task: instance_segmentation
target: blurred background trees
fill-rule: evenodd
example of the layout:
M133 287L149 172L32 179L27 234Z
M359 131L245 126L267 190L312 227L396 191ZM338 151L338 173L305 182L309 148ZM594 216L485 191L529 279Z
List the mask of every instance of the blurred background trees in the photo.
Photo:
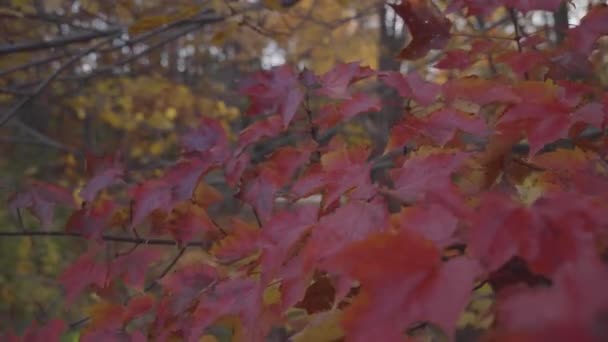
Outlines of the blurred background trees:
M252 119L245 115L247 103L237 92L239 81L251 72L287 63L321 72L327 71L338 62L358 61L375 69L406 71L416 69L427 77L441 81L451 76L433 64L447 56L434 51L417 60L401 61L395 57L409 40L407 27L386 2L377 0L2 0L0 5L0 186L3 200L30 178L47 180L75 187L82 186L86 155L119 154L128 167L131 180L150 175L177 158L176 137L205 116L217 118L236 133ZM24 327L34 318L58 316L60 291L48 281L66 264L77 244L70 240L50 239L12 238L0 240L0 327ZM452 51L466 50L488 38L543 35L558 44L566 27L576 25L589 8L604 1L579 0L565 3L555 12L533 11L523 14L499 9L484 17L468 17L457 11L450 15L461 38L453 41ZM341 129L339 134L382 151L391 125L401 113L402 103L395 103L392 89L382 88L366 90L378 93L389 106L382 115L358 120ZM464 74L502 73L500 62L492 59L492 51L487 51L488 59L462 68ZM1 227L30 228L36 223L24 214L14 219L3 207L0 211ZM606 84L606 54L598 54L598 60L592 62L599 78ZM461 1L437 0L440 9ZM222 178L207 181L221 190ZM219 210L234 210L232 203L223 203ZM513 40L505 39L505 44L514 44ZM477 36L480 29L487 36Z

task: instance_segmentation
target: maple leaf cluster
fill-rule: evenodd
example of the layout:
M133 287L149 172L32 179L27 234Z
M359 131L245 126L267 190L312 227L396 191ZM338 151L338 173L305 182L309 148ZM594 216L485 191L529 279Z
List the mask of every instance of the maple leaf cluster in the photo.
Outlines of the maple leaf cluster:
M608 110L608 93L588 79L570 79L564 72L569 66L562 57L588 59L598 38L608 32L608 7L598 7L590 11L557 49L542 48L545 38L539 37L521 50L505 49L483 39L474 41L469 49L448 50L435 66L440 69L464 70L491 52L513 72L499 77L454 77L440 84L415 71L405 73L378 71L353 63L343 63L321 75L286 65L252 75L239 89L251 100L248 113L252 122L234 137L220 122L207 118L181 138L182 157L159 177L130 184L125 177L130 171L114 158L90 158L90 181L79 191L80 206L72 212L64 230L89 240L89 248L59 276L66 302L72 304L88 291L96 292L101 301L95 304L80 338L84 341L198 340L218 325L238 326L237 335L248 341L262 341L278 328L295 338L317 325L329 312L340 312L340 323L347 341L402 341L423 322L436 327L452 340L460 328L459 320L480 286L492 288L492 325L482 333L493 341L600 341L608 339L608 266L605 260L608 245L608 170L605 134L587 135L588 130L604 132ZM370 146L349 143L334 131L364 115L382 115L384 103L358 86L375 82L395 89L404 104L402 119L392 127L384 155L370 155ZM394 6L414 38L399 56L408 59L423 57L430 49L444 49L451 38L451 22L430 1L410 0ZM55 205L75 207L72 190L38 181L10 199L12 210L29 209L46 229L52 224ZM235 217L220 225L208 208L225 196L205 182L206 174L221 173L235 196L256 218ZM562 1L492 1L452 0L447 11L465 10L468 15L484 15L504 5L519 11L555 10ZM25 341L57 340L68 327L67 323L57 320L32 325L21 339ZM117 256L108 256L103 246L120 242L113 233L128 232L137 247ZM168 261L163 249L178 247L178 258ZM176 262L191 249L205 256ZM170 264L160 276L156 274L163 264ZM305 318L293 318L296 311L305 312ZM260 156L260 146L273 145Z

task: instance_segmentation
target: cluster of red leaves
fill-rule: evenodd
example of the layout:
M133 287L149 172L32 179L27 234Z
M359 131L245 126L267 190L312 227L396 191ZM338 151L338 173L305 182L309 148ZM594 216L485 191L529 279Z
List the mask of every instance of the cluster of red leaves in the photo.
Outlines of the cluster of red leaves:
M604 260L608 239L608 177L606 139L585 136L587 129L604 130L608 113L608 94L591 81L576 81L563 76L571 61L556 57L582 55L587 60L597 39L608 32L608 8L593 8L557 50L536 48L544 41L522 42L523 51L499 50L486 41L474 41L470 49L450 50L436 67L463 70L490 51L513 72L510 76L488 78L476 77L453 78L441 84L426 80L418 73L378 72L355 63L341 64L321 76L284 66L257 73L242 85L241 91L251 99L249 113L255 120L233 140L220 123L207 118L181 138L182 158L160 177L135 184L112 198L107 189L123 186L124 168L113 160L91 161L91 179L81 191L82 207L72 213L65 230L91 239L91 247L59 277L70 303L87 290L95 290L104 301L95 307L81 336L83 341L197 340L213 325L235 317L248 341L261 341L276 327L290 328L288 310L299 307L309 312L343 310L342 324L348 341L405 340L408 329L423 321L436 325L451 339L456 332L458 319L469 303L473 289L479 284L490 283L496 295L493 311L497 319L485 335L498 341L599 341L608 339L607 325L608 301L608 266ZM374 96L354 90L358 82L381 82L396 89L406 103L402 120L392 128L386 155L371 158L366 147L349 144L337 137L326 142L318 139L319 129L329 130L360 114L380 115L382 104ZM182 264L155 281L156 287L143 287L152 267L164 257L158 250L145 245L110 260L104 250L106 232L122 229L154 238L170 236L180 248L205 248L205 259ZM450 38L451 23L430 1L412 0L393 6L411 31L414 40L400 53L402 58L419 58L432 49L442 49ZM257 218L256 224L234 218L230 227L219 227L206 209L221 196L204 182L205 174L220 170L238 198L250 207ZM69 190L38 181L11 199L12 210L30 209L46 228L51 225L54 205L74 205ZM537 9L555 10L562 1L453 0L448 11L466 10L469 15L484 15L500 5L524 12ZM42 327L33 324L23 337L23 341L57 341L67 324L53 320ZM252 158L257 146L288 140L262 157ZM386 158L393 162L383 177L371 178L372 171ZM135 292L127 301L115 294L120 283ZM543 68L543 77L531 80L524 76ZM320 204L300 201L312 195L321 195ZM516 152L523 138L529 148L525 154ZM554 146L561 139L570 139L569 149ZM268 292L278 291L278 298L269 299ZM396 153L408 145L409 153ZM296 139L278 139L290 135Z

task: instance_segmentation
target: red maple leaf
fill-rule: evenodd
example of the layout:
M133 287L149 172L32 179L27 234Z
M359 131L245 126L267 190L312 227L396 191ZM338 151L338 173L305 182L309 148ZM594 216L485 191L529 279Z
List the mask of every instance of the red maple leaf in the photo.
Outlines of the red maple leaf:
M320 76L319 81L320 88L316 90L316 93L334 99L349 99L351 96L348 89L350 85L359 80L375 75L374 71L367 67L361 67L359 63L355 62L350 63L342 63L338 64L331 70Z
M519 287L510 289L499 296L497 302L497 320L501 328L496 334L499 341L506 341L508 336L518 336L521 341L525 338L531 341L549 340L554 341L602 341L608 337L606 329L606 319L605 315L608 310L608 294L605 290L605 286L608 282L608 271L603 263L594 258L581 258L565 264L556 272L551 288L529 288Z
M233 228L229 235L216 243L210 252L222 263L231 263L242 259L255 253L258 249L258 243L260 232L258 228L237 219L233 219L232 222Z
M389 86L397 90L402 97L411 98L421 105L427 106L435 102L441 90L441 86L435 83L424 80L417 72L411 72L405 75L398 72L389 72L381 74L380 79Z
M432 244L418 236L401 231L397 234L391 233L378 233L345 248L332 259L326 260L327 267L333 272L346 274L360 282L362 290L344 313L344 324L348 341L368 341L379 337L387 341L400 341L404 339L404 331L413 324L422 321L429 321L441 327L448 336L453 336L458 318L465 308L478 271L477 264L471 260L459 257L445 263L441 262L439 250Z
M513 106L504 113L497 125L497 130L508 135L513 135L519 132L525 132L529 142L530 148L529 155L534 155L540 151L545 145L567 136L568 130L571 124L570 117L570 109L558 103L552 102L540 104L524 102Z
M340 207L330 214L323 216L313 228L304 252L308 260L313 260L322 263L333 258L339 252L355 241L364 240L369 236L374 233L383 231L389 229L389 218L386 204L379 198L370 202L358 201L352 201Z
M273 210L275 197L278 190L286 185L290 181L297 170L309 160L314 144L313 144L297 149L289 146L276 151L264 162L258 165L255 171L247 176L244 187L239 194L243 200L253 206L262 221L265 222L271 215Z
M471 56L471 52L467 50L459 49L449 50L435 65L435 68L442 69L456 69L461 70L465 69L469 67L474 63L474 59Z
M149 180L132 188L129 192L130 196L133 200L133 214L131 222L131 229L143 222L149 214L155 210L160 209L168 211L174 206L172 194L172 185L162 180Z
M302 205L289 210L284 210L274 215L267 223L261 233L259 244L262 250L261 258L262 274L262 283L266 284L276 277L282 265L288 262L291 255L289 254L295 252L295 244L303 238L303 236L317 220L318 210L318 205Z
M120 256L113 260L110 266L110 278L121 277L126 284L133 286L137 288L143 289L146 274L152 265L156 262L161 259L162 255L161 251L151 247L139 248L125 255Z
M176 213L176 217L170 221L168 228L171 234L179 244L183 246L192 240L201 233L208 233L213 231L216 229L215 225L204 208L196 207L189 207L187 210Z
M116 208L114 202L108 199L101 199L96 202L91 203L85 207L77 211L73 212L66 224L66 231L79 233L88 238L100 238L103 232L108 226L109 223Z
M444 108L436 111L423 118L409 117L397 124L392 128L390 140L390 146L394 148L405 145L408 141L417 136L424 136L429 138L439 146L443 146L452 140L458 131L466 132L479 137L485 136L488 132L485 122L481 118L450 108Z
M202 263L192 263L179 268L159 281L166 293L165 304L159 303L159 308L157 316L157 320L162 320L165 316L178 315L191 306L203 290L216 283L219 278L218 270L213 267Z
M349 148L345 146L340 142L336 142L335 147L328 152L322 155L320 167L316 165L307 170L306 174L302 176L296 181L291 189L292 193L298 198L310 195L320 191L324 193L322 204L323 211L335 204L346 191L351 199L369 199L376 191L370 177L371 165L366 162L369 154L368 150L361 148Z
M200 121L198 127L190 130L181 136L181 144L186 152L196 152L205 153L209 155L216 155L220 159L221 155L227 152L228 142L227 134L222 125L221 122L211 118L203 117Z
M258 72L249 79L242 83L241 88L242 93L249 96L251 103L248 113L250 115L257 115L265 113L273 114L278 113L281 117L283 121L283 126L287 127L295 115L304 97L304 93L300 88L299 82L297 76L289 65L282 66L273 68L272 70Z
M350 98L338 104L329 104L321 108L317 117L313 123L323 129L326 129L343 122L361 113L373 111L379 111L381 108L381 101L376 97L370 96L364 93L356 93Z
M17 211L21 209L30 209L33 215L39 219L43 228L49 228L53 221L55 206L59 204L71 208L75 208L75 202L71 191L63 187L56 185L34 180L30 182L24 191L13 194L9 199L9 208L15 217L19 216Z
M281 117L277 116L271 116L255 122L241 131L239 135L239 145L235 153L239 153L250 144L257 142L263 138L270 138L278 136L284 129Z
M80 197L87 202L93 202L98 192L110 186L123 183L124 170L124 166L119 162L117 157L113 156L97 157L90 155L87 159L87 170L92 176L88 183L80 190Z
M263 313L263 288L258 281L246 278L239 279L230 279L223 282L203 294L192 314L191 322L187 322L188 325L186 341L198 341L204 330L218 319L230 315L234 315L240 318L243 325L244 332L250 341L263 341L268 329L270 328L269 322L264 320Z
M68 325L62 320L57 319L53 319L45 323L44 325L40 325L36 322L30 325L23 335L21 339L16 338L16 341L27 342L60 342L63 334L67 329Z
M475 103L481 106L496 102L507 103L517 103L521 100L514 92L512 87L505 82L498 80L492 80L473 77L469 77L450 80L444 84L442 89L443 95L447 102L451 102L457 99L460 99Z
M567 36L567 43L570 49L571 49L577 53L586 56L591 52L597 40L602 36L608 34L608 6L602 5L593 8L582 18L580 24L576 27L568 31Z
M401 167L391 170L391 176L395 185L395 191L402 200L408 202L416 201L424 199L428 195L436 195L447 196L446 192L451 192L453 185L451 179L452 174L460 167L462 166L467 157L466 153L459 152L457 153L438 153L412 157L406 160Z
M439 10L432 2L421 0L402 0L399 5L389 4L404 21L408 28L412 38L409 44L399 53L399 57L403 59L417 59L423 57L432 49L441 49L449 42L451 24L449 20L441 14Z
M590 235L594 228L603 226L607 223L598 214L603 210L587 198L570 193L559 194L537 200L531 208L526 208L504 195L489 193L483 196L480 206L472 217L468 240L471 254L478 258L490 270L496 270L514 256L518 256L527 261L532 271L542 274L551 274L561 264L575 259L581 255L585 255L594 252Z
M513 72L522 78L525 78L526 73L531 71L538 67L541 67L549 63L548 58L541 52L534 50L528 51L508 51L499 55L495 60L500 63L503 63L511 68Z
M452 237L458 226L459 219L455 217L451 211L438 204L429 204L425 205L418 205L411 207L405 208L398 214L391 218L391 220L397 229L401 229L407 232L413 232L427 239L436 243L440 246L446 246L452 242Z
M67 303L72 303L80 293L91 285L103 288L106 284L108 280L107 278L109 269L107 264L98 260L97 256L98 252L97 248L92 248L86 253L82 255L66 269L63 272L59 277L59 281L63 286L65 290L65 299Z

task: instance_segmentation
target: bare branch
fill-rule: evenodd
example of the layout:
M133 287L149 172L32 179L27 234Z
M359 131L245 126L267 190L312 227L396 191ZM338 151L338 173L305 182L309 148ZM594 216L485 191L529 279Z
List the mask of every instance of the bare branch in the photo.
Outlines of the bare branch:
M0 45L0 55L5 55L20 52L34 51L51 48L60 47L76 43L87 42L99 38L114 36L124 31L121 27L101 32L89 32L81 34L59 37L55 39L47 41L41 41L20 43L16 44Z
M101 236L102 240L110 242L127 243L148 245L169 246L176 246L179 244L174 240L168 239L164 239L138 238L105 234ZM57 231L16 231L14 232L0 232L0 237L60 237L83 238L87 238L80 233ZM190 242L183 247L203 247L207 243L200 241L196 242Z
M97 43L75 55L68 60L52 73L37 86L31 95L24 97L15 103L0 119L0 127L7 123L22 107L31 101L36 97L62 72L70 66L78 61L85 56L99 47L107 43L110 40L107 38Z

